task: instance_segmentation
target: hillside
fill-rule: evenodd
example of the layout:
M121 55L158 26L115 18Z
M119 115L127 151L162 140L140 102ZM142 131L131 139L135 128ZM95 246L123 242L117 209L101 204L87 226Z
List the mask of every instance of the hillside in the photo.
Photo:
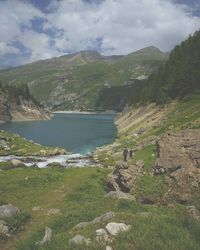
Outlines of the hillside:
M37 62L12 69L3 71L0 72L0 79L6 84L18 85L25 84L29 86L31 94L33 95L35 99L52 109L71 109L78 110L95 109L95 103L98 95L101 89L106 86L116 86L123 85L127 80L137 78L142 79L146 78L167 59L167 55L163 53L155 47L149 47L125 56L103 56L95 51L84 51L74 54Z
M156 72L152 73L145 86L141 91L140 96L140 101L144 102L148 101L149 102L165 103L171 99L182 98L187 95L200 93L200 36L200 31L197 31L194 35L190 37L179 45L174 48L170 54L169 59L166 64L160 67Z
M26 85L18 86L19 87L13 86L9 86L4 87L0 82L0 122L13 121L32 120L45 119L49 119L50 115L45 111L42 108L32 97L29 92L28 88Z
M200 64L200 31L199 31L182 43L174 48L170 54L169 58L166 63L153 72L148 79L140 84L136 83L132 84L130 79L125 86L115 87L106 87L102 89L96 103L96 108L100 110L107 110L112 109L121 112L126 105L131 106L147 103L155 102L158 104L164 104L174 99L181 99L188 95L200 93L200 70L199 72Z

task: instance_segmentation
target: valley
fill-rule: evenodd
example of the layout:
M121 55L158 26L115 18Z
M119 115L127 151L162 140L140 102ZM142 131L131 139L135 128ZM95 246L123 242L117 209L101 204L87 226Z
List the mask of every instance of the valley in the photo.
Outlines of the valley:
M172 50L170 55L165 55L153 46L126 56L105 57L95 52L85 52L38 62L17 68L1 71L0 76L4 85L8 84L11 88L25 84L36 99L46 107L53 110L77 110L87 111L114 110L118 111L115 121L118 132L115 140L106 146L103 142L101 147L95 146L95 150L90 156L95 163L92 167L86 164L81 168L72 163L68 168L57 162L52 163L46 168L28 167L16 159L0 163L0 246L1 250L14 249L21 250L38 249L59 250L63 249L112 250L153 250L157 249L170 250L199 250L200 214L200 94L199 70L200 31L198 31ZM55 157L66 156L70 153L63 149L41 145L5 131L0 131L0 156L33 157ZM132 156L128 156L127 163L124 159L123 152L125 147L132 151ZM2 120L11 120L6 112ZM104 120L100 127L103 128L108 121ZM87 126L89 133L95 128ZM83 129L79 127L80 132L85 133Z

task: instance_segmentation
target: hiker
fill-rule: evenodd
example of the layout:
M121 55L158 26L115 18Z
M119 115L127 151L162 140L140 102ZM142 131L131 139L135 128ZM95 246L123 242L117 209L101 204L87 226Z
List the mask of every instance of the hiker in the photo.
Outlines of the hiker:
M126 163L128 160L129 151L127 147L125 147L123 152L124 160Z
M133 150L131 149L130 148L129 155L131 159L133 155Z

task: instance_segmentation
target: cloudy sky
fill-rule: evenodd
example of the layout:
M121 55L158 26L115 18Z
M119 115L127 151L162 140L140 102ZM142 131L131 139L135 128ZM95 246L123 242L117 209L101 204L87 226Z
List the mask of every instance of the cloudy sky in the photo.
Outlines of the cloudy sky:
M142 48L153 45L158 47L163 51L170 51L177 44L184 40L187 36L200 28L200 0L0 0L0 21L1 25L0 40L0 65L19 65L29 63L38 60L49 58L83 50L89 50L94 49L106 55L117 54L126 54Z

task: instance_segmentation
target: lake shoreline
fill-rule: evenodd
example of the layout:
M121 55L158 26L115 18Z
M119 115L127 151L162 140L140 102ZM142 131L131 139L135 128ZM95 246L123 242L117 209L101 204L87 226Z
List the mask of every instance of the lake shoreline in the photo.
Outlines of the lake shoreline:
M85 114L89 115L92 114L90 115L94 114L98 114L107 115L105 114L111 115L115 115L119 114L118 112L114 111L101 111L103 112L99 111L80 111L76 110L78 111L74 110L76 111L72 110L64 111L60 110L62 111L53 111L52 114Z

